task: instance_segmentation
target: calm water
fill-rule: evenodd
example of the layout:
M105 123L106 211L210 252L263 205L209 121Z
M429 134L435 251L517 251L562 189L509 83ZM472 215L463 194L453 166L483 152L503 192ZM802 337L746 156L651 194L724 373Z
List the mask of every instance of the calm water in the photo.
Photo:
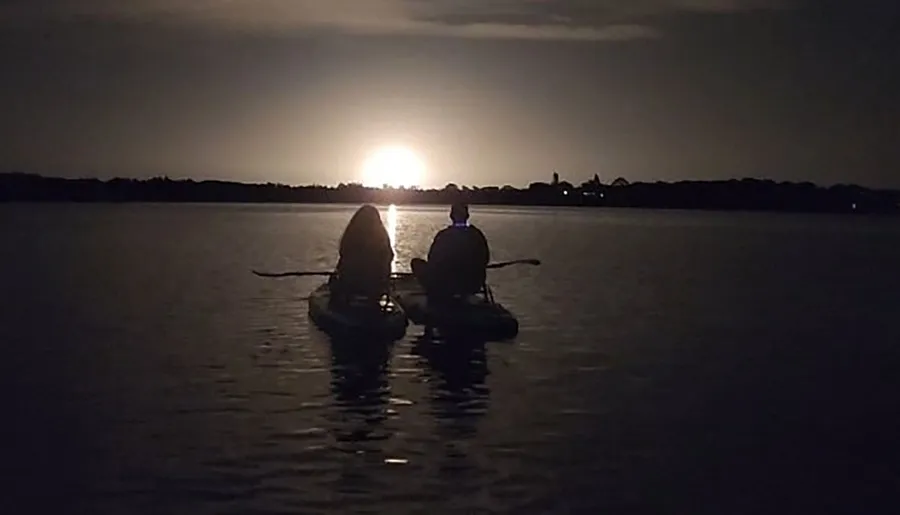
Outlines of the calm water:
M320 279L260 279L249 270L328 269L336 260L335 243L353 207L203 205L43 206L3 205L0 209L2 376L4 482L18 513L50 507L57 513L753 513L897 512L900 474L900 221L819 216L584 210L473 208L473 221L487 233L495 260L538 257L544 266L507 268L489 273L497 298L520 317L521 333L515 342L447 349L418 342L418 327L392 348L362 352L334 345L308 323L304 298ZM431 236L447 221L444 210L402 207L382 212L394 240L402 271L411 257L426 253Z

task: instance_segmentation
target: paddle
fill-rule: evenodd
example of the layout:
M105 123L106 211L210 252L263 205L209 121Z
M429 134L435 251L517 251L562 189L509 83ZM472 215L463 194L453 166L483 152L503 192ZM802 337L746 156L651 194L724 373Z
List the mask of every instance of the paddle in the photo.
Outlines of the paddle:
M321 271L293 272L273 273L261 272L253 270L252 273L261 277L272 278L295 277L324 276L329 277L337 274L335 272ZM390 276L411 276L412 272L393 272Z
M258 276L271 278L292 277L321 276L330 276L334 275L334 272L311 271L307 272L293 272L275 273L271 273L261 272L253 270L252 273Z
M511 261L488 264L486 268L489 269L495 269L502 268L513 265L525 264L530 265L537 266L541 264L541 261L537 259L523 259L521 260L515 260Z
M330 276L335 275L335 272L323 271L290 272L276 273L271 273L261 272L253 270L252 272L257 276L271 278L294 277L323 276ZM536 266L541 264L540 260L536 259L523 259L504 262L494 263L487 265L486 269L497 269L515 265L524 264ZM393 276L411 276L412 272L397 272L390 274Z

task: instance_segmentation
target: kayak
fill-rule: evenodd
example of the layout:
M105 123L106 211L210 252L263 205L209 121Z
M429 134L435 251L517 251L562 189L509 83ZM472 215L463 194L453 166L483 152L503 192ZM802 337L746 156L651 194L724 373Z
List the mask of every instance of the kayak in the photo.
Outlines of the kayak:
M410 320L414 323L447 335L503 340L515 337L518 332L518 321L510 311L487 295L479 294L456 298L439 305L431 306L419 281L413 275L394 279L394 295L398 303L405 311Z
M326 282L312 292L309 299L309 316L316 325L325 332L333 336L363 336L371 338L397 340L404 336L408 325L408 320L404 309L391 297L376 303L370 298L361 298L351 299L349 303L341 305L331 305L331 294L329 286Z

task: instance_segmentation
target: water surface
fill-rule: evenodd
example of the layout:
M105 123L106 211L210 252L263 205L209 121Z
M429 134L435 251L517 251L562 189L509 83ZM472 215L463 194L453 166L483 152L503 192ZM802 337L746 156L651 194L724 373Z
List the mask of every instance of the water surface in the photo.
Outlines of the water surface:
M879 218L617 210L472 208L473 220L488 235L494 260L540 257L543 267L515 267L489 272L495 296L521 318L516 341L447 349L421 341L418 327L390 348L339 345L309 325L304 298L321 279L260 279L249 270L327 270L336 262L336 242L354 206L204 205L58 205L0 205L0 267L5 275L0 297L0 325L3 335L4 473L14 501L70 513L652 513L871 512L900 506L900 412L897 408L900 388L900 222ZM411 257L425 254L432 235L447 222L443 208L381 208L403 271Z

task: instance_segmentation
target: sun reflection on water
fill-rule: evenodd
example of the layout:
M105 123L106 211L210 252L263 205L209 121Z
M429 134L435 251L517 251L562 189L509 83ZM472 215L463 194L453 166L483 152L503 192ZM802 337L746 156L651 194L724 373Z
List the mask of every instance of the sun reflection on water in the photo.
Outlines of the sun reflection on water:
M391 264L391 269L392 273L397 272L397 253L396 240L397 218L397 209L394 204L390 204L388 208L386 217L387 227L386 227L390 240L391 247L394 253L394 258Z

